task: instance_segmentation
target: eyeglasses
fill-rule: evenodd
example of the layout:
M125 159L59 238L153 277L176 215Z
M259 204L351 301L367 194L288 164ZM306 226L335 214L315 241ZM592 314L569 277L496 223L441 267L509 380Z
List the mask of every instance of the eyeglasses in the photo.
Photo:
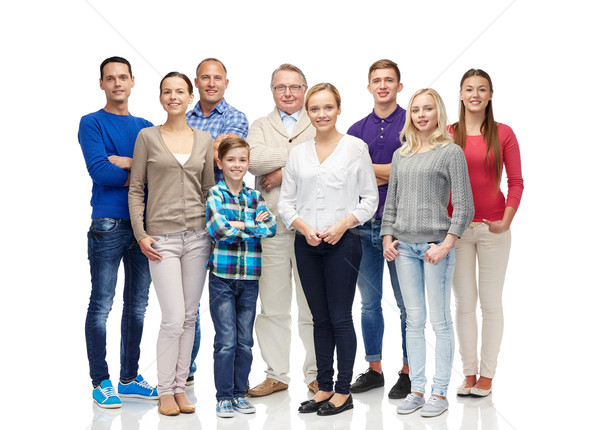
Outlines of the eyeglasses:
M283 85L279 85L272 87L273 90L278 93L283 93L288 89L293 93L297 93L301 91L307 85L301 84L303 85L288 85L290 86Z

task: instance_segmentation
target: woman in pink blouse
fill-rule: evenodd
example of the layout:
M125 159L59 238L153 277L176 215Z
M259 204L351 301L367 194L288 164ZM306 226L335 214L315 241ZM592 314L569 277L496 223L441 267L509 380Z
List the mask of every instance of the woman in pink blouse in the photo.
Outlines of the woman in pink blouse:
M523 190L520 154L517 140L511 128L494 120L492 105L493 88L491 79L487 73L479 69L469 69L461 79L459 121L450 127L456 144L463 148L467 162L475 208L475 215L472 223L456 244L456 267L453 282L456 306L456 327L465 380L456 392L460 396L486 396L491 392L503 331L502 291L510 248L510 226L518 208ZM477 351L478 333L476 309L478 297L480 303L482 315L480 362ZM500 189L503 167L508 181L508 193L506 198Z

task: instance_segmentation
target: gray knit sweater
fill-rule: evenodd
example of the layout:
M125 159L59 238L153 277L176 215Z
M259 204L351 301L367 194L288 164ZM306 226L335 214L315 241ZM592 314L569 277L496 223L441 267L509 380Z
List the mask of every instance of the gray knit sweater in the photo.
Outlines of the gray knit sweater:
M474 217L474 207L467 166L464 154L461 148L454 143L443 147L438 146L427 152L415 154L409 157L402 156L397 149L393 156L388 190L382 219L381 236L390 235L402 241L410 243L423 243L443 240L448 233L461 236ZM448 217L447 207L451 196L454 209L452 218Z

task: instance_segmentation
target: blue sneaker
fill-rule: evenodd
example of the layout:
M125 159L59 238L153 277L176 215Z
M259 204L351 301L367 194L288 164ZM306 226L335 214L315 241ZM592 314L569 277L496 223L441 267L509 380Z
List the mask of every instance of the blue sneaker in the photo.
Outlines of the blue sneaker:
M245 414L249 414L254 413L256 412L256 408L247 400L243 397L236 397L238 398L234 398L232 404L235 411Z
M231 418L235 416L234 410L232 405L232 401L228 400L222 400L224 401L219 401L216 406L216 413L218 417Z
M118 387L118 392L119 396L124 397L129 397L145 399L158 399L159 397L156 389L148 384L141 375L137 375L136 379L126 384L119 382Z
M111 409L114 408L120 408L122 404L120 399L115 392L114 388L112 385L111 381L108 379L101 382L99 386L93 389L93 400L99 407Z

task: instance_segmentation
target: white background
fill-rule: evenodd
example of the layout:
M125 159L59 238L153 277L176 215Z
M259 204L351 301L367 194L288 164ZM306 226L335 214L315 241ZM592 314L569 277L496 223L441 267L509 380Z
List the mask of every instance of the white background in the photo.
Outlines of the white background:
M368 66L376 60L387 57L399 63L404 88L398 99L403 107L418 88L432 86L443 96L451 122L457 119L459 77L470 67L486 69L494 81L494 108L496 119L511 126L520 141L525 191L513 228L513 243L504 296L506 326L493 398L496 424L479 423L480 428L590 428L598 425L598 279L591 274L597 272L598 164L598 11L593 2L575 1L378 1L301 1L292 3L277 1L169 1L92 1L26 1L4 7L0 18L2 159L0 170L2 239L0 319L1 352L0 426L86 428L156 428L226 428L215 419L212 374L212 327L205 294L202 301L203 337L196 394L199 412L194 416L160 421L155 408L133 420L93 413L84 338L84 321L90 291L86 233L89 226L91 185L76 136L80 117L104 106L105 96L98 86L100 61L115 54L130 59L136 81L129 104L131 113L159 124L166 118L158 101L158 83L163 75L175 69L193 78L196 64L211 55L226 63L230 84L225 98L252 121L272 111L273 103L268 87L271 71L285 61L301 66L311 84L329 80L342 94L342 113L337 126L342 132L372 110L372 96L366 91ZM378 400L362 402L357 396L351 419L301 421L294 410L306 396L301 380L298 342L294 343L290 392L274 398L289 401L288 419L278 423L273 403L257 401L258 413L249 420L232 422L230 428L436 428L432 421L406 421L395 414L395 405L384 396L394 382L398 364L399 324L389 289L386 284L384 367L388 384ZM161 313L152 290L139 368L150 382L156 384L154 350ZM117 380L121 284L109 322L109 363L114 384ZM451 397L450 411L442 424L450 428L478 428L465 421L468 406ZM261 382L264 368L257 345L250 384ZM451 391L462 381L457 348ZM360 338L355 373L365 369ZM357 292L354 320L360 336L359 296ZM373 408L381 408L374 421L369 421Z

